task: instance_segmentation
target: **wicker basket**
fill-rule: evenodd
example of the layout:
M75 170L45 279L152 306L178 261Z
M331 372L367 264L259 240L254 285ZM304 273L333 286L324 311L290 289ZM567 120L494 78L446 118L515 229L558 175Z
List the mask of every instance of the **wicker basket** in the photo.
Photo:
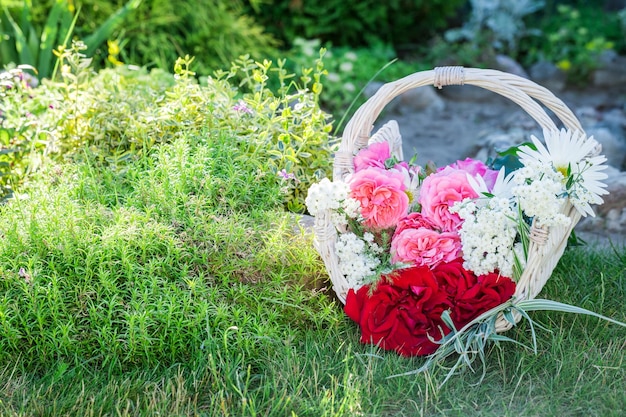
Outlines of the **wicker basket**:
M521 106L543 129L556 130L557 126L544 110L540 104L551 110L561 121L566 128L582 132L583 130L578 120L566 105L545 88L518 76L499 71L458 67L440 67L433 70L419 72L382 86L377 93L359 108L346 126L339 149L334 156L333 181L344 181L353 171L353 158L358 151L367 146L374 123L382 110L391 100L410 89L430 85L440 88L444 86L469 84L487 89L506 97ZM520 301L535 298L551 275L565 249L569 235L580 219L580 214L567 200L562 212L572 220L567 227L553 227L547 230L531 226L530 243L526 267L516 285L515 300ZM338 258L334 250L338 232L331 222L330 212L321 212L315 219L316 248L322 257L328 271L335 291L339 299L344 303L349 289L347 281L340 271ZM496 323L496 330L503 333L513 325L501 316ZM392 153L402 158L402 145L399 136L397 141L391 141ZM519 316L514 318L519 321Z

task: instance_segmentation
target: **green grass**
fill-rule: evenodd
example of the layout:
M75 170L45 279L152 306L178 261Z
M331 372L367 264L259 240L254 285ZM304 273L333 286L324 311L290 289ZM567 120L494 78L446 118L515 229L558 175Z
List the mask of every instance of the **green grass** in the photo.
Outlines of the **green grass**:
M329 290L323 266L312 246L312 236L296 226L293 216L283 211L281 180L239 157L230 137L187 137L157 148L149 156L126 166L104 168L93 162L53 167L32 182L27 198L16 199L0 208L0 416L152 416L157 415L180 416L469 416L617 416L626 408L624 352L626 348L626 329L589 317L555 313L531 313L534 320L550 330L539 330L538 354L511 344L491 347L485 378L479 386L480 373L464 372L439 389L445 370L407 377L388 378L420 367L423 358L406 359L358 343L358 328L347 318ZM576 248L568 251L542 293L544 297L581 306L626 322L626 249L602 252ZM530 346L529 325L523 324L507 334Z

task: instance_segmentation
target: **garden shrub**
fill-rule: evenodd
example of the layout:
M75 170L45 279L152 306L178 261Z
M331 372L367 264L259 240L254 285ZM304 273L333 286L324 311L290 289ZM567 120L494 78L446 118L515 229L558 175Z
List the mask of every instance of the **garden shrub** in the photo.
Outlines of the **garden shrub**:
M177 61L174 76L163 71L127 66L120 66L95 73L91 68L91 61L81 53L85 46L75 41L72 47L60 54L63 63L59 81L44 80L43 84L24 93L22 88L4 90L11 98L0 105L3 114L0 130L3 140L19 144L20 153L14 156L24 168L20 171L10 168L14 186L38 166L30 161L47 157L77 160L89 155L101 164L121 165L161 143L168 143L180 136L202 133L209 135L231 132L243 154L255 161L268 161L270 173L284 177L284 186L291 190L284 202L290 210L302 212L308 186L322 177L330 175L333 146L331 117L320 108L319 97L322 90L323 62L318 58L315 68L304 68L299 79L284 69L284 59L275 64L270 61L257 62L248 57L236 60L229 71L222 71L214 77L206 77L199 84L190 68L193 59L188 57ZM277 88L270 88L268 83L272 78ZM0 178L0 183L8 187L8 182Z
M256 8L248 7L248 12L254 15L259 22L265 26L266 30L289 44L297 37L318 38L325 42L331 42L336 46L361 46L381 42L392 45L398 49L403 49L407 45L421 44L433 34L435 30L444 28L447 22L465 2L464 0L390 0L386 1L372 0L322 0L316 1L268 0Z
M533 23L540 32L540 36L527 37L522 39L520 44L521 54L520 59L526 66L541 60L551 61L568 74L568 81L574 84L583 84L587 82L591 73L598 67L598 58L602 52L611 49L621 53L626 52L626 27L622 27L618 13L607 13L600 5L583 4L577 5L558 4L546 10L542 17Z
M122 28L115 31L110 40L119 50L119 55L113 58L126 63L155 67L170 71L178 57L188 54L196 56L196 72L207 75L217 69L227 69L232 61L242 54L249 54L256 59L266 56L276 55L275 51L276 41L258 24L249 16L244 14L243 0L209 0L172 2L168 0L144 0L125 22ZM129 0L73 0L74 11L79 11L75 35L82 40L92 33L110 16ZM42 26L55 0L44 0L34 7L33 13ZM96 51L96 63L98 67L103 66L110 55L105 46Z
M27 351L26 362L46 367L58 360L80 363L86 360L109 366L154 365L161 362L173 363L188 360L210 336L207 331L221 331L229 327L229 315L212 310L218 306L241 313L240 302L255 302L231 293L232 288L241 288L240 281L261 277L279 293L284 286L290 269L301 271L304 260L281 262L282 255L268 233L283 235L288 227L275 225L281 205L279 179L242 158L232 137L223 131L219 136L186 135L160 147L151 154L128 164L126 173L110 167L93 167L97 161L86 159L83 163L50 165L40 172L27 189L29 199L15 199L0 207L0 226L3 232L0 248L0 362L4 363ZM282 273L280 282L269 278L278 269Z

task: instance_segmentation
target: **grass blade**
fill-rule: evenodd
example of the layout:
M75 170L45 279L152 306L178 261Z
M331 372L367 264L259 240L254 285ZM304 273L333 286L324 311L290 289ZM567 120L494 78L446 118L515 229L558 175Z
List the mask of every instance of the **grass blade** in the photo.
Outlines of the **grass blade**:
M344 122L350 111L355 105L357 100L363 93L369 84L380 74L399 59L395 58L387 63L377 71L359 91L355 96L337 125L335 132L340 132Z

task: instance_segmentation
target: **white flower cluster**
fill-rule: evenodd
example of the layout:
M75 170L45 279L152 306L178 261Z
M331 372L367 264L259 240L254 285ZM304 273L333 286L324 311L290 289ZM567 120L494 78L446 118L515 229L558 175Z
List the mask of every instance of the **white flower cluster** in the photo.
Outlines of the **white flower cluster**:
M464 268L471 270L477 275L487 274L496 271L505 276L512 277L515 256L514 251L514 243L518 230L516 209L508 198L499 198L495 197L487 200L486 204L477 205L475 201L467 199L454 205L450 211L457 212L464 221L459 233L462 243L464 263Z
M538 226L566 226L570 224L571 219L560 211L565 203L566 191L563 183L564 179L563 174L555 170L549 165L540 163L536 161L528 161L526 166L516 171L513 178L513 182L517 185L513 188L513 193L518 199L519 204L526 216L534 218Z
M382 249L374 241L374 236L370 233L365 233L362 239L353 233L340 234L336 245L336 252L339 259L339 266L342 273L346 277L349 287L357 290L366 283L366 278L376 274L376 269L380 264L380 260L376 255L381 253Z
M328 178L324 178L318 183L314 184L310 187L306 198L305 203L309 212L312 216L318 216L322 211L330 210L331 220L332 224L338 227L346 226L348 218L356 218L359 214L360 205L358 201L349 197L350 193L350 189L348 184L343 182L331 182Z

